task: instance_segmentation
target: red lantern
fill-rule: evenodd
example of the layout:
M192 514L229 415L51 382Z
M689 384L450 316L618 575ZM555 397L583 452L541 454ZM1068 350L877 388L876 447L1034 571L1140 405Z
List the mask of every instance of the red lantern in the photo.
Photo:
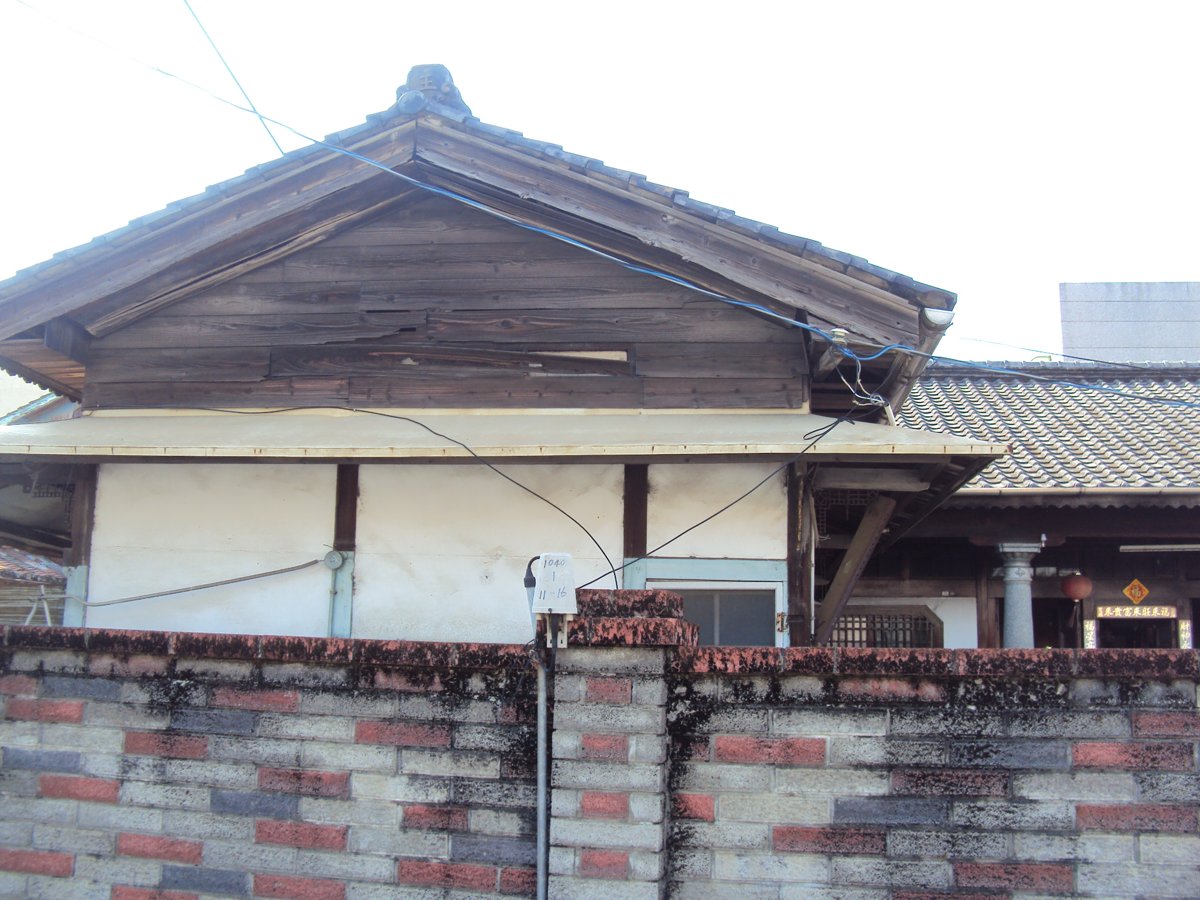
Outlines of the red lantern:
M1076 573L1066 576L1061 583L1062 594L1071 599L1077 601L1090 597L1093 591L1093 583L1089 578L1080 573Z

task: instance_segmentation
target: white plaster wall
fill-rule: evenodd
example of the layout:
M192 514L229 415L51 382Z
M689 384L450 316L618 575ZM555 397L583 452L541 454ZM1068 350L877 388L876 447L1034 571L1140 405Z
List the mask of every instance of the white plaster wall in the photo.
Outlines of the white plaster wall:
M649 467L648 545L651 549L708 516L746 491L776 468L777 464L694 463L653 465ZM735 506L666 547L658 555L673 557L770 559L786 559L786 485L784 473L780 472L770 481Z
M98 601L213 581L293 565L324 556L332 543L335 502L335 465L153 464L105 464L99 469L88 600ZM303 635L328 635L331 576L326 566L320 565L297 572L205 591L86 610L85 625L92 627Z
M978 647L978 638L976 612L976 599L972 597L937 597L935 598L898 598L894 599L874 598L851 598L849 605L856 606L927 606L943 621L943 646L948 649L969 649Z
M577 584L581 585L609 568L594 545L579 528L551 507L482 467L461 465L363 465L360 480L352 635L362 638L512 642L523 643L532 637L523 576L528 558L542 551L561 551L573 554ZM622 551L623 467L619 465L502 466L505 473L550 499L584 523L618 565ZM612 587L611 575L596 586Z

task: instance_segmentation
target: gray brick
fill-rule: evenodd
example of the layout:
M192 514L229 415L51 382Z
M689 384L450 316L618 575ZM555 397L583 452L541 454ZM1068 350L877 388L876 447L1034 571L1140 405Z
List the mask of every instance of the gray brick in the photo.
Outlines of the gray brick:
M949 819L949 802L941 799L891 797L849 797L835 799L833 821L840 824L907 825L933 825L946 824Z
M768 766L758 766L714 763L688 763L677 768L673 775L673 785L682 790L725 791L768 791L772 786L772 769Z
M551 816L562 818L580 818L580 800L582 792L568 789L556 789L551 791Z
M81 803L78 808L77 823L82 828L108 829L149 833L158 833L162 831L163 814L161 810L118 806L96 803Z
M434 695L406 695L397 697L397 716L402 718L469 723L494 723L496 719L496 706L490 702L475 701L461 702L449 702Z
M124 728L115 728L43 723L40 743L47 749L65 748L70 749L83 748L93 753L122 753L124 744Z
M33 721L22 721L0 720L0 746L6 749L11 748L35 749L40 747L40 723Z
M395 695L391 693L367 694L355 694L339 691L317 691L305 690L300 695L300 712L307 714L315 714L359 718L391 718L395 716L397 703Z
M451 788L451 799L453 803L470 806L480 805L498 807L532 808L535 802L536 790L534 784L521 782L498 782L455 780Z
M1156 707L1174 709L1194 709L1196 705L1197 695L1195 682L1190 681L1176 681L1165 683L1153 681L1137 684L1131 692L1130 701L1137 706Z
M631 879L637 881L645 881L660 882L665 873L666 859L666 854L647 851L632 851L629 855L629 870Z
M788 735L819 736L854 734L861 735L882 735L887 732L888 716L886 711L862 711L849 708L826 710L804 710L782 709L773 711L772 733Z
M249 877L247 873L237 871L203 867L190 867L171 865L163 865L162 870L161 888L169 890L195 891L205 893L244 896L249 895Z
M0 897L13 898L30 897L27 876L15 873L0 872Z
M556 659L557 672L568 673L578 672L584 673L650 675L660 674L664 671L665 659L664 651L657 649L627 648L582 648L565 650L558 653Z
M79 804L75 801L37 798L5 797L3 812L6 820L68 824L74 823Z
M1200 858L1200 835L1191 834L1185 835L1159 835L1143 834L1138 839L1141 859L1165 865L1194 865ZM1112 857L1103 861L1125 861L1118 857ZM1101 857L1089 857L1090 861L1101 861Z
M1135 853L1135 839L1133 835L1079 834L1068 835L1039 833L1018 833L1013 836L1015 858L1037 861L1064 861L1077 860L1108 863L1133 862Z
M1096 801L1101 798L1107 803L1119 801L1131 802L1136 798L1136 788L1133 775L1127 773L1063 772L1052 773L1018 774L1013 777L1013 796L1018 799Z
M32 830L32 846L36 849L111 856L114 852L115 835L108 831L60 827L52 825L37 825Z
M10 796L35 797L39 792L39 773L35 771L9 769L0 771L0 797Z
M702 849L769 850L771 825L767 823L736 823L719 821L712 823L688 820L675 822L672 827L671 836L672 854L677 846Z
M210 789L196 785L161 784L137 781L127 781L122 784L120 790L120 799L123 804L142 807L161 807L171 809L208 810L210 800Z
M491 753L479 753L468 751L442 751L403 749L400 755L400 771L406 774L442 776L455 776L496 779L500 777L500 760L498 755Z
M713 857L713 870L715 878L743 882L774 881L808 882L829 883L829 862L826 857L814 854L780 854L739 851L715 850Z
M532 866L536 864L536 850L535 841L530 838L501 837L466 833L451 834L450 847L450 859L457 861L464 861L504 865Z
M664 767L647 764L642 765L558 760L552 763L551 782L554 788L595 789L617 791L661 791L664 785Z
M578 759L582 757L582 733L577 731L566 731L555 728L551 736L551 754L553 759Z
M639 763L661 763L667 761L668 741L665 736L639 734L629 735L629 761Z
M881 739L873 737L835 736L829 739L827 753L830 766L860 767L865 766L939 766L948 762L948 747L946 743L938 741Z
M388 776L354 772L351 776L351 784L352 796L356 799L378 799L394 801L425 803L443 803L448 801L451 783L451 779L414 775Z
M667 699L667 688L664 680L660 678L634 678L632 685L632 701L633 705L650 706L665 706Z
M121 682L92 677L73 678L56 675L45 675L41 682L41 696L51 698L65 698L110 701L119 700L121 692Z
M205 842L203 861L206 866L221 869L243 871L271 871L290 872L294 870L298 850L294 848L240 841L210 839Z
M221 790L212 790L210 809L213 813L289 819L297 816L299 798L293 795Z
M834 857L832 861L832 879L835 884L853 884L871 886L930 888L945 888L951 885L952 870L949 863L932 861L909 862L865 857Z
M80 754L74 751L52 750L32 750L20 748L5 747L3 753L3 768L63 773L77 773L81 771L82 763Z
M12 848L33 846L34 824L30 822L19 822L0 819L0 846Z
M900 707L893 710L890 727L890 734L929 737L999 736L1006 733L1006 725L1003 714L996 712L973 711L959 707L917 708Z
M664 796L660 793L640 793L636 792L629 795L630 816L634 821L655 822L661 822L664 818Z
M529 835L535 832L535 814L533 810L528 813L508 812L486 809L471 809L469 813L469 830L474 833L510 836ZM555 795L562 793L555 791ZM557 799L556 795L551 799ZM573 794L576 792L565 792Z
M123 884L145 887L156 886L159 882L162 865L159 861L126 857L113 859L80 853L76 858L73 878L88 881Z
M172 728L179 731L202 733L249 735L254 732L257 713L242 710L208 709L183 709L172 712L170 723Z
M830 821L829 799L778 795L773 793L758 794L726 793L717 798L717 819L723 822L765 822L782 823L825 824Z
M344 666L316 665L309 663L278 663L264 662L261 667L262 681L267 684L281 684L291 687L314 688L340 688L348 686L351 680L349 668Z
M692 728L692 733L701 734L716 734L720 733L741 734L750 734L767 733L770 722L768 710L729 706L719 708Z
M301 797L299 810L302 820L325 824L361 824L384 828L397 828L399 821L399 808L394 801L381 799L356 799L352 801L317 798Z
M218 788L235 790L254 788L257 784L256 768L250 764L223 763L205 760L169 759L131 756L122 760L121 773L125 778L150 782L169 782L208 785Z
M712 870L712 852L706 849L683 849L673 845L669 856L668 863L670 869L668 876L671 881L678 881L691 880L702 881L711 878Z
M108 900L111 888L108 883L90 881L79 878L68 879L51 877L33 876L28 878L26 891L20 896L26 900Z
M119 755L84 753L80 773L92 776L112 779L125 777L125 758Z
M8 668L13 672L56 672L82 674L86 672L86 653L71 651L41 650L34 651L17 650L11 655Z
M582 732L658 734L664 733L666 728L666 713L664 707L618 706L609 706L597 704L578 703L558 705L554 712L555 727Z
M533 726L508 727L473 725L458 725L453 732L453 745L455 749L464 750L503 752L515 751L535 737Z
M623 881L555 875L550 878L548 888L548 900L613 900L618 897L622 900L662 900L659 885L648 882Z
M739 883L712 881L672 884L670 894L671 900L777 900L779 893L779 887L775 885L757 885L743 882ZM726 863L727 867L732 868L732 863ZM804 885L807 890L812 885Z
M1126 897L1150 895L1159 900L1163 898L1195 898L1200 869L1197 865L1173 866L1155 864L1143 865L1126 864L1119 865L1079 864L1077 874L1077 890L1085 896L1090 892Z
M628 823L600 820L552 819L550 841L554 846L569 846L595 848L639 849L657 851L663 848L663 828L656 824Z
M170 715L168 710L151 708L130 703L92 703L85 707L84 721L89 725L102 726L115 726L121 728L145 730L160 730L168 726Z
M1128 737L1132 731L1129 716L1123 712L1082 712L1067 710L1017 711L1010 716L1009 735L1018 737L1088 738L1092 739Z
M433 832L408 829L368 827L364 825L352 825L349 832L347 846L350 853L360 853L441 858L449 858L449 835L444 832Z
M209 659L179 658L176 662L176 678L185 681L207 681L241 683L248 683L256 674L256 664L248 661Z
M950 819L954 825L985 829L1057 830L1068 831L1074 827L1074 804L1067 802L1033 802L1025 803L985 802L955 802Z
M302 766L317 768L328 767L346 770L368 772L393 773L397 770L398 753L396 747L328 743L311 741L304 741L300 749Z
M954 766L978 766L1014 769L1068 769L1070 765L1070 744L1064 741L1044 740L1011 740L1007 741L986 741L954 742L950 748L950 764Z
M860 771L845 769L796 768L780 766L775 769L775 787L777 792L783 794L825 794L870 796L887 794L889 790L889 777L886 771Z
M581 702L585 695L586 677L581 675L567 674L559 671L554 674L553 696L555 705L566 703Z
M244 737L224 735L213 735L209 738L208 755L210 760L224 762L251 762L261 766L294 767L302 766L302 752L306 743L292 740L273 740L261 737Z
M1008 857L1008 837L1003 834L936 831L910 831L890 829L887 835L887 853L889 857L905 857L977 859L1002 859Z
M273 738L296 738L329 741L353 742L355 726L353 719L331 716L261 713L258 717L256 734L262 737Z
M567 875L573 874L575 870L576 849L564 847L549 847L548 870L550 874Z
M1200 803L1200 776L1188 773L1160 772L1141 772L1134 775L1141 801L1189 803Z
M1098 679L1076 679L1071 682L1070 691L1070 697L1072 705L1090 708L1100 706L1115 706L1126 705L1128 701L1126 686L1123 682Z
M253 841L255 826L253 819L195 811L173 810L165 810L161 813L162 819L162 829L166 834L186 836L190 838L208 840Z
M782 885L780 889L780 900L889 900L891 894L887 889L832 886L828 887L807 885L803 886L793 885Z
M376 857L363 854L327 853L308 851L302 851L297 854L296 871L300 875L314 877L386 882L395 880L396 866L394 859Z

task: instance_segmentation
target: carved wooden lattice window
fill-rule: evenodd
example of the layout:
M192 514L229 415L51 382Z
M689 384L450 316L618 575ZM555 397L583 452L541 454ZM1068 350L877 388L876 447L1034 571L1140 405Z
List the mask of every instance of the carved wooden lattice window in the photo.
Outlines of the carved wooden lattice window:
M831 634L830 643L835 646L852 647L943 647L943 626L941 620L927 606L882 607L865 606L850 606L839 618Z

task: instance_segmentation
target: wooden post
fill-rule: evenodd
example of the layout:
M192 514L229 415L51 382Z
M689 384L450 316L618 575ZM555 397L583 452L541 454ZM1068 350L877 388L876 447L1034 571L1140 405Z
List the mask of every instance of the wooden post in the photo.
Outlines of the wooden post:
M896 507L896 499L881 494L871 501L856 531L817 613L815 644L822 645L828 642L836 622L844 609L863 570L880 538Z
M811 636L808 619L809 575L807 563L808 557L802 537L802 519L804 499L804 465L799 463L793 463L786 471L787 532L787 605L790 646L802 646L810 644Z
M357 509L359 493L359 466L355 464L338 464L335 497L335 514L333 547L342 557L341 565L330 573L332 580L329 631L331 637L350 637L352 629L353 576L356 539Z
M86 601L88 592L88 577L94 520L98 470L97 465L82 465L75 468L74 472L70 522L71 546L64 553L63 561L66 580L66 598L64 602L63 623L64 627L82 627L85 623L85 605L80 600Z
M640 558L646 554L648 547L647 541L648 493L648 464L629 464L624 466L623 514L624 554L625 560Z

